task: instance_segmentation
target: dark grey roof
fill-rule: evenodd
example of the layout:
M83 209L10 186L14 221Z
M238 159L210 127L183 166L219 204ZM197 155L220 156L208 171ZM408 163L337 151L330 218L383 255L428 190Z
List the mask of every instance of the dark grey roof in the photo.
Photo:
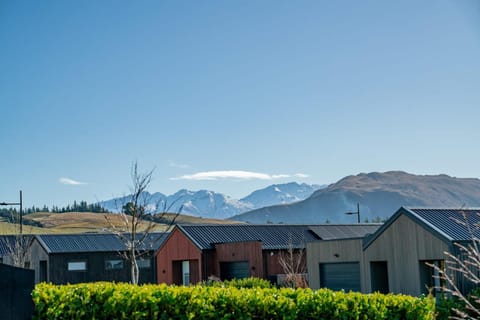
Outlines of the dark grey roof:
M472 234L476 237L480 237L480 230L477 225L480 221L480 209L461 209L415 208L401 207L397 212L390 217L373 235L365 238L363 248L365 249L372 243L392 224L403 214L409 217L431 232L447 242L460 241L468 241L472 239ZM471 229L472 233L469 232L465 224L461 223L467 221Z
M4 256L10 254L12 250L15 250L17 240L21 240L22 239L20 235L3 235L1 236L0 237L0 256ZM22 236L24 242L19 244L20 245L29 245L29 241L33 240L33 235L28 235L28 234Z
M52 253L63 253L86 252L109 252L111 251L120 252L125 250L125 244L119 239L118 235L105 233L106 234L58 234L38 235L36 236L39 242L43 245L47 252ZM148 235L144 245L140 250L157 250L166 238L166 233L152 233Z
M309 226L303 225L178 225L177 227L181 230L201 249L214 249L214 245L220 243L227 243L251 241L261 241L263 249L279 249L288 248L291 243L294 248L303 248L306 242L320 239L312 230L311 231Z
M0 236L0 256L4 256L10 254L11 250L11 248L13 248L15 241L15 236L11 235L2 235L4 236Z
M370 224L328 224L322 225L310 226L310 229L314 232L323 240L349 239L354 238L361 238L369 234L373 234L382 224L375 224Z
M439 209L405 208L408 210L444 236L451 241L467 241L472 239L472 236L476 237L480 237L480 229L477 227L480 222L480 209Z

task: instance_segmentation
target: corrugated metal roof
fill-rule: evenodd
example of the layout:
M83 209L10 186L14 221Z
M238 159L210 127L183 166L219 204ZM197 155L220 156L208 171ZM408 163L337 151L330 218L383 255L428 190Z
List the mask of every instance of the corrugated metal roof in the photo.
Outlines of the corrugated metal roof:
M312 230L323 240L347 239L354 238L361 238L369 234L373 234L382 224L360 224L338 225L331 225L326 225L309 226L311 230Z
M472 236L476 237L480 237L480 229L477 227L480 222L480 209L443 209L421 208L406 208L439 232L443 234L452 241L467 241L472 239ZM466 223L469 227L467 229Z
M121 239L115 234L59 234L50 235L37 235L38 240L45 246L47 251L51 253L63 253L86 252L94 252L125 251L125 246ZM165 239L166 238L165 233L150 233L141 250L157 250Z
M354 226L350 225L327 225L316 225L312 226L306 225L180 225L179 227L201 249L213 249L215 244L220 243L226 243L250 241L261 241L263 249L284 249L289 247L290 243L296 248L303 248L306 242L318 240L323 238L332 239L340 239L345 238L360 237L368 233L374 232L380 225L358 225Z
M25 234L22 236L18 235L1 235L0 238L0 256L2 256L9 255L13 249L14 251L17 246L16 240L17 241L18 240L23 241L25 241L18 244L19 246L24 245L29 245L29 241L33 240L33 235ZM23 237L23 240L22 239L22 238L19 237Z
M4 236L0 236L0 256L2 256L10 254L11 250L14 246L15 240L15 236L11 235L2 235Z

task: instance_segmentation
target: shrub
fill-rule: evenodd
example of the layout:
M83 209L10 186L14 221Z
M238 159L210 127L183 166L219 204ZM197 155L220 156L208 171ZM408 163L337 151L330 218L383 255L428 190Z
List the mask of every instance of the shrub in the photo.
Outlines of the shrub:
M138 286L129 284L97 283L60 286L42 283L37 285L32 294L36 309L34 319L41 319L218 319L342 319L346 320L377 319L401 319L410 320L434 319L434 300L430 298L418 298L402 295L367 294L338 292L325 289L315 291L308 289L276 288L248 288L205 286L182 287L162 285L146 285Z
M221 287L247 288L273 288L272 284L267 280L253 277L248 277L250 278L236 279L221 281L208 281L203 283L204 286Z

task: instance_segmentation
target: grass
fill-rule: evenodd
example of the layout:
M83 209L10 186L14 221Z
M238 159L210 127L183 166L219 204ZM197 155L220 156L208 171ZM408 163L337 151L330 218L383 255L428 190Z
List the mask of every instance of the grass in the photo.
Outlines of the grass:
M23 232L31 234L64 233L73 233L102 232L106 231L111 227L105 218L106 215L114 225L119 227L123 226L123 221L121 215L117 214L106 214L83 212L53 213L45 212L38 212L32 214L24 215L24 221ZM176 218L176 223L191 224L230 224L235 223L231 221L212 219L207 219L185 215L181 215ZM18 233L18 225L9 223L4 220L0 220L0 234L14 234ZM166 225L164 224L156 223L153 231L165 231ZM144 221L141 225L140 230L142 230L147 226L148 222ZM173 213L166 216L167 220L173 218ZM29 225L31 224L39 225L40 227Z

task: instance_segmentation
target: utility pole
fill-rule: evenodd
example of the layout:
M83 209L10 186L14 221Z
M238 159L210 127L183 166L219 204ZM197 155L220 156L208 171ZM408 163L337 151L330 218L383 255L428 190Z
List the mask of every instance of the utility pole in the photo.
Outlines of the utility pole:
M357 223L360 224L360 211L359 204L357 201L357 211L355 212L356 211L350 212L346 212L343 214L350 215L357 215Z
M19 194L19 202L15 203L0 202L0 206L8 206L15 205L19 206L19 226L20 234L23 234L23 205L22 192L20 189Z

